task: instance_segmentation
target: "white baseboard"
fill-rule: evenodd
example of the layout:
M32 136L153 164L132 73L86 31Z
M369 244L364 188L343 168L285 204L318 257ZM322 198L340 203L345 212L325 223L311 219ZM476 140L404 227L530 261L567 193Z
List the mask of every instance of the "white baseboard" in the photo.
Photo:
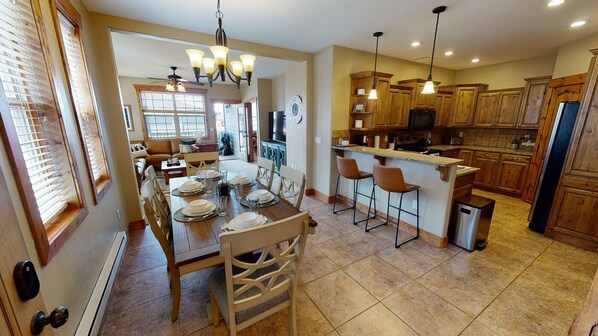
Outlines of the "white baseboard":
M115 240L104 265L101 272L81 320L77 328L75 335L98 335L106 307L114 281L115 281L118 270L126 249L127 238L125 232L123 231L117 233Z

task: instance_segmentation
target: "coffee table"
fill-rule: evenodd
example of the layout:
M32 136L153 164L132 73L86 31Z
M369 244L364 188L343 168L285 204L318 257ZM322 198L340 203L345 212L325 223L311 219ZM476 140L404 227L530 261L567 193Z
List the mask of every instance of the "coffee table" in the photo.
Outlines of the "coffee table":
M185 160L180 159L179 161L179 165L168 165L168 161L162 161L161 164L161 170L162 170L164 174L165 184L169 186L169 179L171 178L178 177L182 177L186 176L186 164Z

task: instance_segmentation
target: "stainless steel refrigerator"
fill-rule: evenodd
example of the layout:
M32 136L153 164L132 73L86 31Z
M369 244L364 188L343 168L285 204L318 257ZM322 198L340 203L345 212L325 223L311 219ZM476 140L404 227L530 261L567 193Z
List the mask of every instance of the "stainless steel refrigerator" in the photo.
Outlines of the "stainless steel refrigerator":
M560 177L565 161L566 156L579 108L579 102L575 101L565 102L560 104L549 140L546 155L544 159L534 199L529 216L529 228L533 231L541 233L545 232Z

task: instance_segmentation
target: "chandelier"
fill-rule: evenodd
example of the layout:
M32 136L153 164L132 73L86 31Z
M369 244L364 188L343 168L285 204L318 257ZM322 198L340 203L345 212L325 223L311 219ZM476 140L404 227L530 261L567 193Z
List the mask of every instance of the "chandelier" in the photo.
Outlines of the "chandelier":
M222 26L222 22L223 14L220 9L220 0L217 1L217 11L215 15L218 20L218 28L215 34L216 45L209 47L213 55L213 58L204 58L204 52L197 49L187 49L186 52L188 54L194 73L197 82L199 83L200 78L207 78L210 85L219 78L225 83L227 77L240 88L240 84L244 79L250 85L254 62L256 57L248 54L240 55L241 61L231 61L229 67L228 60L228 51L226 34ZM206 75L201 75L201 68L202 64ZM244 71L246 77L242 77Z

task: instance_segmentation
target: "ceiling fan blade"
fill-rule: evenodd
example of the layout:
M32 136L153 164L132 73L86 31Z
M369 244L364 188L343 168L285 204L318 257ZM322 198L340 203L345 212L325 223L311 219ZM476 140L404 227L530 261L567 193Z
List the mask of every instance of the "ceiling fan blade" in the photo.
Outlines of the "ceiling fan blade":
M189 80L183 79L181 78L177 80L180 82L185 82L183 83L191 82Z
M187 81L183 84L185 85L189 85L204 86L205 84L206 83L198 82L191 81Z
M431 56L422 56L420 57L414 58L413 60L415 61L424 59L431 58Z
M164 78L148 77L147 78L147 79L158 80L167 81L170 79Z

